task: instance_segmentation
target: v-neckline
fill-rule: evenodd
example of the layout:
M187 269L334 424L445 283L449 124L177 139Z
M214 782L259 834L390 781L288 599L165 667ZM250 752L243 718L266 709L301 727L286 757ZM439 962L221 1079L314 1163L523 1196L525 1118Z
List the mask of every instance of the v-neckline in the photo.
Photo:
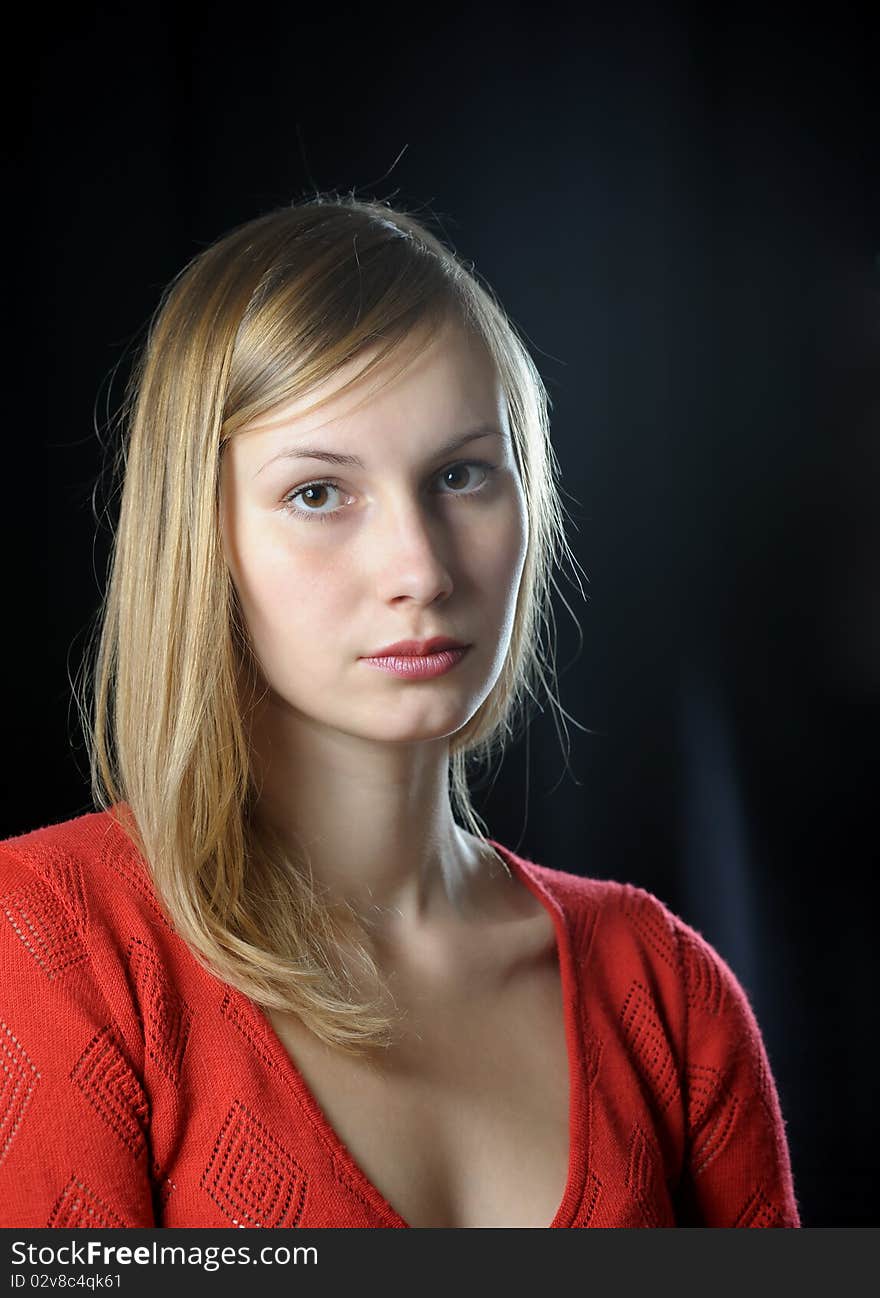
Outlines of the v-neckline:
M489 838L488 843L508 865L513 873L548 911L554 924L561 988L569 1078L569 1151L567 1177L561 1201L553 1218L546 1228L562 1228L570 1226L582 1201L587 1168L587 1125L586 1086L580 1005L580 987L575 973L570 928L563 906L511 851ZM290 1088L335 1165L348 1184L387 1226L393 1228L412 1228L363 1171L337 1133L263 1010L245 994L230 986L228 997L252 1018L262 1038L272 1067Z

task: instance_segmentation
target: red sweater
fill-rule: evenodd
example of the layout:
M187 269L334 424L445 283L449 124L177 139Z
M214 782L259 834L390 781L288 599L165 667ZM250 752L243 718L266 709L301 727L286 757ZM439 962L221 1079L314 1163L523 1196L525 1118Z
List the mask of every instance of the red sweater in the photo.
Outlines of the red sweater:
M204 970L164 916L144 862L111 816L101 811L0 842L0 1049L0 1227L407 1227L406 1222L352 1160L263 1014L248 998ZM794 1227L800 1225L778 1096L759 1029L744 990L717 951L651 894L632 885L580 877L534 864L492 844L553 917L559 952L570 1075L570 1158L567 1184L552 1227Z

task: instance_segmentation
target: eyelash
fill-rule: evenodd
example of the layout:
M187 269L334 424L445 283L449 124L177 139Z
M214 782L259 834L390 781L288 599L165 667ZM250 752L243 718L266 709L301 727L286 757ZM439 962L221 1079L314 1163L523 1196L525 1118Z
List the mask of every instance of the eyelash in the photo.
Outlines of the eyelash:
M315 480L305 484L288 493L281 502L286 512L300 518L323 522L333 520L341 511L341 507L328 513L318 513L312 510L301 510L293 507L292 502L304 492L314 487L329 487L340 490L338 483L332 480ZM485 461L475 460L457 462L440 471L440 476L462 467L477 467L486 471L486 476L481 484L472 491L457 491L439 493L456 496L471 497L478 494L487 486L498 467Z

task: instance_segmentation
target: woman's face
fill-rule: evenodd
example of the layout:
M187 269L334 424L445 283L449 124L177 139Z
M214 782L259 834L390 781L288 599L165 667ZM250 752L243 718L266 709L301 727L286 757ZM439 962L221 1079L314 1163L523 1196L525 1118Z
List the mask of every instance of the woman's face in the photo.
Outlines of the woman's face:
M409 742L450 736L470 719L496 683L507 651L527 542L527 517L500 386L488 353L457 324L447 324L429 348L390 384L364 401L365 385L358 385L309 414L308 408L363 368L366 353L308 396L283 407L231 438L224 451L221 472L221 512L224 552L272 703L317 725L374 740ZM363 660L399 640L424 640L445 635L471 647L451 670L429 679L401 678ZM357 458L361 463L331 463L316 453Z

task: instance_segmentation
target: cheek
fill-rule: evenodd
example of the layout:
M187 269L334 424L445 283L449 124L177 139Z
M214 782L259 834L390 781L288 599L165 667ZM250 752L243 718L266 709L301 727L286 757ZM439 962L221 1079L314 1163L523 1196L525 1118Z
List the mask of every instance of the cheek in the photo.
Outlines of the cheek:
M473 581L479 589L489 592L492 601L504 603L516 596L527 550L528 522L522 497L519 493L511 496L497 514L486 520L466 550L467 562Z
M292 640L291 644L308 652L308 646L320 642L311 633L328 623L338 624L341 611L350 606L350 568L305 541L294 546L285 535L282 527L278 536L243 537L240 554L238 586L244 610L255 638L264 639L302 627L306 638Z

